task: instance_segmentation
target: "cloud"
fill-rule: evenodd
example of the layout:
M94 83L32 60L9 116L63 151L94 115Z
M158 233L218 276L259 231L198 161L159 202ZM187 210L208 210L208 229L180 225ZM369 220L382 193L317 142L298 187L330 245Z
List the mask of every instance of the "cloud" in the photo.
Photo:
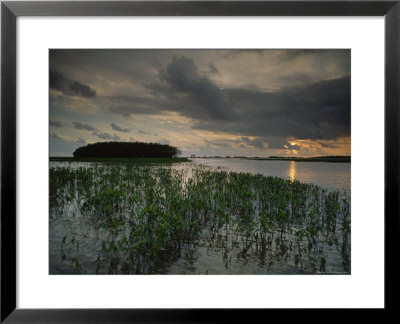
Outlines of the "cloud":
M84 130L92 131L96 131L98 130L94 127L90 125L86 124L85 124L78 122L74 121L76 122L73 122L73 125L75 129Z
M69 85L69 89L73 94L86 98L94 98L96 95L96 91L88 86L80 83L76 81L74 81Z
M246 137L242 137L241 139L249 146L250 146L261 149L265 147L265 144L261 140L256 138L256 139L251 140L250 138Z
M92 135L96 136L101 139L109 140L113 140L117 141L120 140L120 137L117 135L116 134L112 135L106 132L102 133L103 132L96 132L98 131L94 132L93 131Z
M287 144L289 150L292 151L297 151L301 150L301 146L297 144L289 144L288 142L288 146Z
M165 69L160 71L160 80L164 83L157 86L150 86L156 93L160 93L172 99L177 99L182 103L186 102L191 105L177 106L179 110L186 110L188 114L198 118L203 118L224 119L228 117L229 106L225 100L223 93L219 87L205 76L200 73L193 60L184 56L178 57L175 56L172 61ZM171 97L172 93L175 96Z
M60 73L56 71L52 70L50 70L49 79L49 83L50 89L54 89L57 90L62 91L65 86L66 82L67 82L64 76Z
M62 127L63 125L63 123L59 121L55 121L50 119L49 122L50 126L57 127Z
M237 140L225 139L218 139L216 140L204 140L204 143L208 146L219 148L231 148L233 145L238 144L241 142ZM191 144L194 145L196 144Z
M118 106L112 106L108 108L110 111L115 113L120 114L125 117L130 117L132 113L136 112L134 107Z
M79 138L74 142L78 145L86 145L86 141L82 138Z
M51 138L49 139L58 140L62 140L62 139L59 135L54 132L53 132L51 133L50 133L49 137Z
M331 144L332 139L350 138L350 50L242 50L225 51L154 50L142 51L58 50L51 52L51 88L59 91L50 91L50 109L54 111L52 116L53 127L57 127L57 116L82 121L74 128L85 130L107 139L128 132L139 135L136 130L125 128L128 124L111 123L117 114L126 118L135 117L135 122L143 121L141 128L151 135L157 130L161 139L167 134L178 132L182 139L200 130L238 139L238 144L214 140L222 137L208 137L209 145L229 148L227 144L238 150L241 145L246 152L254 148L281 149L290 142L301 139ZM185 125L183 129L159 122L171 118L181 120ZM102 133L92 125L97 125L97 121L109 123L113 130L109 129L110 133ZM89 99L92 87L108 96L95 95L95 101ZM96 123L89 120L96 112ZM85 122L91 124L89 129L83 126ZM330 149L318 143L316 147ZM82 118L72 117L81 112ZM205 143L202 135L198 143ZM304 153L307 147L301 146ZM60 112L69 114L60 116Z
M92 98L96 97L96 91L87 85L81 83L77 81L66 78L63 74L54 70L50 70L50 77L49 75L50 83L50 89L54 89L60 91L65 95L70 96L77 96L85 98Z
M114 123L111 123L112 130L113 129L117 131L124 132L130 132L130 129L126 128L123 128Z
M277 58L277 61L280 63L288 61L291 61L301 57L308 56L317 55L323 53L327 50L321 49L293 49L289 50L285 50L281 52Z
M212 64L210 64L209 67L210 73L213 74L219 74L219 70Z
M51 133L50 134L50 152L51 156L71 156L73 151L77 148L83 146L87 144L85 140L82 138L78 138L75 140L71 140L64 138L60 136L54 132L53 132Z
M192 119L194 129L208 130L215 132L225 132L246 137L293 138L316 139L334 139L340 137L350 136L350 77L346 77L316 82L315 78L304 72L298 72L275 78L280 84L285 84L284 88L268 91L261 87L250 88L245 86L230 88L223 88L203 74L192 59L185 56L176 56L159 70L158 81L142 85L152 93L132 96L116 94L99 98L103 107L108 111L127 117L137 114L158 115L173 112ZM284 59L295 58L300 56L323 57L318 53L326 53L321 50L295 50L291 51L282 51L281 55ZM262 52L257 51L251 52L261 56Z
M175 111L193 119L193 129L232 133L245 136L281 138L328 139L350 136L350 77L346 77L325 81L301 83L295 82L293 86L284 88L278 91L265 91L257 89L235 88L221 89L207 77L200 74L192 59L182 57L175 57L165 70L161 70L161 83L149 86L163 98L155 97L153 105L149 104L154 109ZM141 113L131 106L130 113ZM304 79L302 75L298 75L299 79Z
M264 50L258 49L243 49L241 50L229 50L225 53L224 58L229 59L227 60L235 59L241 56L250 54L251 55L263 56Z
M288 88L275 92L267 92L245 89L228 89L224 91L231 105L232 116L223 122L210 119L196 120L192 128L220 132L226 132L250 136L280 138L327 139L350 136L350 77L318 82L307 85Z
M160 139L157 141L159 144L171 144L171 143L168 139L164 138Z
M324 148L336 148L337 146L337 144L327 143L322 142L318 142L318 144L319 144Z
M72 145L75 147L79 146L80 145L86 145L86 141L82 138L79 137L75 140L69 140L61 136L54 132L51 132L49 136L52 142L63 142L69 144L67 145Z
M276 77L275 80L276 84L282 85L286 88L290 87L294 87L302 85L311 84L309 83L317 82L316 81L312 76L305 72L296 72L298 73L293 73L289 75L285 75Z
M185 60L183 64L176 57L172 64L177 65L171 70L165 70L163 82L157 86L158 96L148 97L138 101L146 105L129 104L129 98L123 97L124 104L120 106L114 106L110 111L127 116L134 114L147 114L151 115L164 114L169 111L176 112L193 120L192 129L229 133L247 137L264 137L275 139L295 138L324 140L350 136L350 77L346 77L330 80L297 85L285 88L278 91L265 91L257 89L237 88L220 89L211 80L199 75L191 60ZM123 102L121 97L118 102Z
M143 98L124 96L119 97L115 96L106 99L108 106L107 110L114 113L122 115L124 117L130 117L134 114L157 114L165 112L162 108L163 106L163 102L155 98ZM168 103L165 104L168 106Z

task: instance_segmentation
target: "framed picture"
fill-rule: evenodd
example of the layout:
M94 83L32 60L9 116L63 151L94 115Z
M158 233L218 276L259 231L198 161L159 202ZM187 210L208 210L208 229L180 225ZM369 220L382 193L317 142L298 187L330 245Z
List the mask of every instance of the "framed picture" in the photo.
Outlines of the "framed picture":
M392 262L398 233L399 22L400 6L397 1L259 1L253 2L231 1L24 2L2 1L2 81L1 128L2 147L1 250L1 322L49 321L54 322L231 321L240 313L249 316L270 308L394 308L394 301L389 297L397 285ZM235 298L235 292L247 298Z

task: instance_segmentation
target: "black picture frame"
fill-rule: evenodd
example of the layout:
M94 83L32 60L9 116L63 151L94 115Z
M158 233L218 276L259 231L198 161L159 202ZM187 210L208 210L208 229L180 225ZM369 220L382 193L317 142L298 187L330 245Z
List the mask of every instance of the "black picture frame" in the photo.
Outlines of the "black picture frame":
M394 261L398 257L399 217L400 202L399 187L399 165L400 147L399 143L400 103L400 1L319 1L146 1L101 1L80 2L50 1L1 1L1 243L1 322L12 323L83 323L174 322L192 323L197 322L233 322L243 316L256 319L259 315L264 316L266 310L240 310L216 309L212 310L176 309L17 309L16 274L16 192L17 188L16 177L16 39L16 20L18 16L384 16L385 22L385 177L385 310L395 310L398 284L398 276Z

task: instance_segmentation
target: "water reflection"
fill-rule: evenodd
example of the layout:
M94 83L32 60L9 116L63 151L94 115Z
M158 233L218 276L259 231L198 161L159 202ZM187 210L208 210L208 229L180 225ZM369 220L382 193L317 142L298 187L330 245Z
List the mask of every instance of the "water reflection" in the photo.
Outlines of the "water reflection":
M294 182L295 181L296 171L296 163L295 161L291 161L290 164L288 172L288 175L291 182Z
M209 158L205 159L201 158L195 158L192 162L199 164L207 165L220 170L221 168L228 171L239 172L243 172L283 178L317 185L327 189L344 191L351 193L351 163L308 162L283 161L261 160L253 160L236 158L226 159L222 158L216 159Z
M133 165L112 165L90 168L50 167L50 274L82 273L87 274L192 274L197 273L224 274L272 274L288 274L328 272L350 273L350 202L337 192L323 192L317 187L294 182L303 172L301 163L287 163L284 175L293 182L290 186L287 181L245 173L231 173L221 170L214 172L208 167L191 163L186 165L140 167Z

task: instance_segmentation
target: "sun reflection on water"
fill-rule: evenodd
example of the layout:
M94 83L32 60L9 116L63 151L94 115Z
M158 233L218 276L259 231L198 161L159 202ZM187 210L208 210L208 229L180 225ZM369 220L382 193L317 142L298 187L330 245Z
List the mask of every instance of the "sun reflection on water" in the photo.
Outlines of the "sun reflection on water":
M289 177L291 182L294 182L295 181L296 171L296 163L295 161L291 161L290 164L288 172Z

